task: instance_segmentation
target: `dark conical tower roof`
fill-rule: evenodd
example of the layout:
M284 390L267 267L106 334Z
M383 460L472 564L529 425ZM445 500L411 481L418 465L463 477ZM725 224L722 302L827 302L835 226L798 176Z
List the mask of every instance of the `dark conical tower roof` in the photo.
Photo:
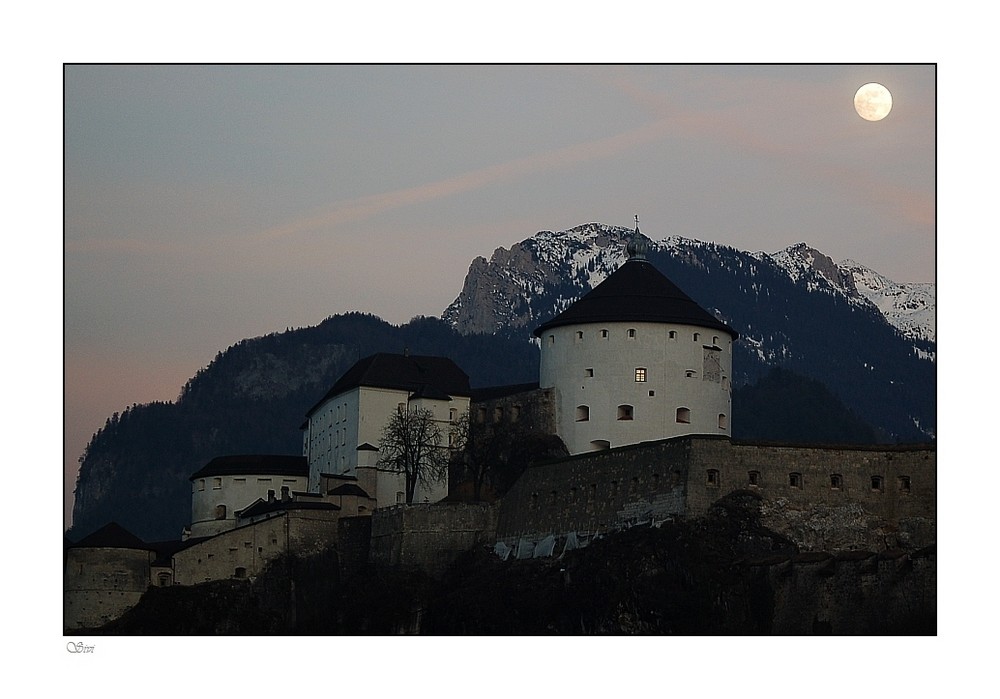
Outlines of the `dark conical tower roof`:
M719 330L730 334L734 339L738 336L736 332L702 308L641 255L635 255L630 248L630 259L600 284L563 312L537 328L534 333L537 338L550 328L569 325L617 322L651 322L684 324Z

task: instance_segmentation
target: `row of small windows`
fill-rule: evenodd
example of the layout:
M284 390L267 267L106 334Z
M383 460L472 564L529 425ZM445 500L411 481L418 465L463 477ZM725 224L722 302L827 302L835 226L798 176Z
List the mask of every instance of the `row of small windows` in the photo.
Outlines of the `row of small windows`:
M502 422L508 413L511 421L517 421L521 418L522 410L520 405L509 406L509 411L505 411L504 406L497 406L492 409L492 421L495 423ZM482 423L486 423L489 412L486 407L478 407L476 418L477 422Z
M647 369L644 367L637 367L634 371L634 380L641 383L647 381L648 373ZM593 378L595 375L595 370L591 367L584 368L584 376L587 378ZM685 378L697 378L698 374L696 370L685 370Z
M637 336L637 329L631 328L626 330L626 337L634 340ZM575 338L577 342L584 340L585 336L585 331L579 330L575 332ZM609 329L600 329L600 335L601 339L608 339L610 335ZM693 342L701 342L701 333L695 331L692 335ZM676 340L678 335L677 331L672 330L668 332L668 338L672 340ZM712 343L715 347L719 345L719 336L712 336ZM555 343L555 335L551 333L548 337L548 342L550 345Z
M212 490L218 490L223 488L223 479L220 477L214 477L212 480ZM233 477L233 485L243 485L247 483L247 478L243 477ZM272 483L272 478L268 477L258 477L256 480L258 484L268 484ZM203 492L206 488L206 479L199 479L198 484L198 490ZM284 484L296 484L298 479L290 478L284 478L280 481Z
M586 488L570 487L565 499L569 503L580 502L585 492L586 502L593 502L597 499L598 483L591 483ZM638 477L633 477L628 483L627 495L643 492L654 491L661 486L661 475L653 472L644 491ZM721 484L720 470L709 468L706 472L706 486L718 488ZM908 494L911 489L911 480L909 476L898 476L897 481L898 488L901 493ZM873 475L870 482L872 491L882 492L884 488L884 478L880 475ZM793 472L789 474L789 487L802 488L802 473ZM608 484L607 497L616 497L619 493L619 480L611 480ZM839 474L830 474L831 489L839 489L843 487L843 476ZM760 486L761 476L759 471L748 471L749 486ZM548 493L547 502L551 506L559 503L559 491L553 490ZM531 493L529 504L531 510L539 505L539 493ZM667 485L674 486L679 482L679 474L675 473L673 482Z
M624 421L634 420L634 406L627 404L617 405L617 420ZM691 420L691 412L689 408L681 407L676 409L675 421L680 424L690 424ZM575 421L580 422L586 422L590 420L590 407L587 405L577 405L575 412ZM721 429L728 429L728 416L723 413L718 413L718 427Z
M803 474L796 472L789 472L787 483L788 487L796 489L802 489L804 483ZM869 482L870 490L877 492L885 491L885 478L880 475L871 475ZM844 486L844 478L842 474L829 474L829 487L833 490L842 490ZM902 475L897 477L897 488L902 493L909 493L911 489L911 476ZM719 470L709 469L706 476L706 484L710 486L718 486L720 482ZM747 484L752 487L758 487L762 485L761 475L760 471L749 471Z

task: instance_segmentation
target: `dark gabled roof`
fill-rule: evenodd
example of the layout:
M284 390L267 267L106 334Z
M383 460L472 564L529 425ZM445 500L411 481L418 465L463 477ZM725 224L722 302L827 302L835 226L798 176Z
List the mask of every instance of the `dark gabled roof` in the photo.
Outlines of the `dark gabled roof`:
M564 311L536 329L533 334L538 337L551 328L568 325L619 322L649 322L687 324L724 331L736 338L737 333L703 309L650 263L644 259L631 258L600 284Z
M356 448L357 451L378 451L378 448L371 444L366 442Z
M367 498L370 497L368 493L358 485L351 483L341 485L336 488L329 491L327 495L351 496L355 495Z
M192 475L189 480L211 476L230 475L259 475L308 476L309 471L306 457L289 455L261 455L233 455L217 457L213 459L201 469Z
M112 522L85 537L75 544L71 544L71 548L119 548L149 550L153 550L153 548L115 522Z
M468 375L450 359L436 356L419 356L379 353L360 360L343 374L328 392L307 413L307 418L328 400L341 393L360 386L410 391L418 397L438 398L444 400L456 395L467 396L471 394Z

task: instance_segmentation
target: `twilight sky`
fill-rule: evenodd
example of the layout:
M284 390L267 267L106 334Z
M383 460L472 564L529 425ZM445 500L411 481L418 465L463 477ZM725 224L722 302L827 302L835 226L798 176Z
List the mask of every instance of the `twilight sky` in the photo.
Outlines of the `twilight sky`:
M850 257L898 281L935 281L935 67L930 65L383 66L72 66L65 67L65 450L67 526L79 454L109 414L133 403L174 399L184 382L222 350L244 338L318 323L331 314L361 309L400 324L415 315L438 315L458 294L471 260L545 230L559 230L588 222L629 225L638 213L642 231L653 239L677 235L753 250L774 251L803 240L839 261ZM893 93L893 111L880 123L861 120L851 102L859 85L881 82Z

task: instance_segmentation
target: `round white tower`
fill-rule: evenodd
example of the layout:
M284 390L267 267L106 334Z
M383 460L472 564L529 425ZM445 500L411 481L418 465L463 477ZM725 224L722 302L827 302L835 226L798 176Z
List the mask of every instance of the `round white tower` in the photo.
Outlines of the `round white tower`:
M730 434L732 345L738 334L699 306L646 260L647 246L637 227L628 248L629 259L611 276L563 312L534 331L541 342L540 388L555 388L557 432L572 454L689 434Z

